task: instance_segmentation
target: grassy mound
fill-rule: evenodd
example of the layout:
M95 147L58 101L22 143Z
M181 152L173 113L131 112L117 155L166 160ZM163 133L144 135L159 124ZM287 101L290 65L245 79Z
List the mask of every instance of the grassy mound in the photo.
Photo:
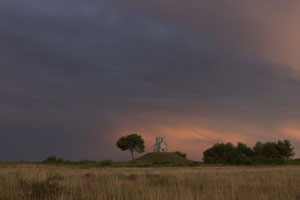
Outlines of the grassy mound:
M198 164L198 162L192 161L180 156L177 154L173 152L155 152L151 153L148 153L141 157L134 160L135 163L143 163L159 165L194 165Z

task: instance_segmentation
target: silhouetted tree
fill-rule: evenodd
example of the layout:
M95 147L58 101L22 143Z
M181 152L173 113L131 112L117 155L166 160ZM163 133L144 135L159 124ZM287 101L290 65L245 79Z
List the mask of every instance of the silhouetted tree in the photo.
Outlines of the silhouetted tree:
M133 152L135 151L139 153L141 153L145 151L144 141L140 135L134 134L130 134L132 135L123 136L120 138L116 144L118 148L119 148L123 151L129 150L131 154L132 160L134 160L134 157Z
M294 155L294 149L291 145L290 141L286 140L282 141L280 140L276 142L268 142L264 143L258 142L255 145L253 149L254 153L254 158L255 162L260 163L282 163L287 160L290 160Z
M228 164L235 163L237 158L239 157L239 153L236 149L232 143L225 143L227 144L221 143L217 143L212 147L208 149L204 152L204 157L203 159L205 163L219 163Z
M254 153L252 149L245 144L239 142L236 148L238 151L245 155L249 157L253 156Z
M253 149L242 143L238 143L236 147L230 143L219 143L208 149L203 153L203 161L206 163L211 163L234 164L250 164L254 163L256 164L279 163L283 163L288 160L291 160L295 154L294 149L291 144L290 141L286 140L282 141L280 140L276 142L269 142L263 143L258 141L253 148Z
M289 140L285 140L283 141L279 140L277 143L277 148L279 149L279 153L282 155L283 159L288 160L292 159L292 158L295 154L294 149L291 144Z

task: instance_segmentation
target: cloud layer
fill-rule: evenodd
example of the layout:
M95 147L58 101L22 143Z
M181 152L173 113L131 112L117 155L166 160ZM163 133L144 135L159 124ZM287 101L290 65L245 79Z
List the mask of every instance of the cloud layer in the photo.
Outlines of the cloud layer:
M105 159L124 160L124 154L114 147L116 139L121 135L138 132L146 139L147 151L151 150L155 136L166 135L171 150L180 150L186 152L194 159L201 159L203 150L216 142L230 141L234 142L241 141L252 145L258 140L290 139L299 154L300 148L299 127L297 123L300 117L298 66L299 61L296 56L298 38L292 39L299 30L295 28L292 18L297 16L296 9L300 5L295 0L285 4L277 0L269 8L265 1L243 4L230 1L217 2L187 1L130 1L125 5L120 1L72 1L60 0L44 1L30 0L25 2L16 0L2 0L0 4L0 22L2 26L0 33L0 97L1 120L0 133L1 137L0 158L12 160L39 160L53 154L68 159ZM284 24L283 28L276 27Z

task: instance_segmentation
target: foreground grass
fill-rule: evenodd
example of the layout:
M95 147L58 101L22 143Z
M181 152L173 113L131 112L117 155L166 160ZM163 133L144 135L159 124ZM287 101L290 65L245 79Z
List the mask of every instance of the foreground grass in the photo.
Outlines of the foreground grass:
M172 200L199 199L212 200L216 199L221 200L239 200L250 199L257 200L261 199L280 200L300 200L300 166L258 167L216 167L152 168L98 168L82 169L73 167L61 167L36 164L6 164L0 166L0 199L50 199L56 200L63 199L80 199L85 200L92 199L115 200L113 199L144 200L152 199L157 200L161 199Z

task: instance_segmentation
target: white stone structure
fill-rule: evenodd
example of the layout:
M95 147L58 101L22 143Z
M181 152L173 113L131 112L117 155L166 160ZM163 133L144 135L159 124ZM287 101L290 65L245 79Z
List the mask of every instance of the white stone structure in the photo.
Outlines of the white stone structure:
M153 147L153 151L156 152L168 152L168 146L165 140L165 137L156 137L156 143Z

